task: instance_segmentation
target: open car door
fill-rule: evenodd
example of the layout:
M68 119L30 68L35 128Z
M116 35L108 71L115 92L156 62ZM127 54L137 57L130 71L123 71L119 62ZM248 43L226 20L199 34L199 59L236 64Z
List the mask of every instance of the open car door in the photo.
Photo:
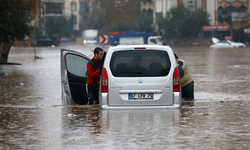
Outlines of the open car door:
M90 58L85 55L78 52L66 49L61 49L61 88L62 92L61 96L62 100L62 104L72 104L85 105L88 103L88 99L86 89L87 69L87 64L90 60Z

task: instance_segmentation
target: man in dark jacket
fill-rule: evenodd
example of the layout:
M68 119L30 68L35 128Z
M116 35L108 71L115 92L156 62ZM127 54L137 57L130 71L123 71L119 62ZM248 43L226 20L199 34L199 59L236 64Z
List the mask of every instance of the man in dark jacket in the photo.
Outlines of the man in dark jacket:
M187 65L184 60L179 59L176 53L174 53L175 57L177 62L179 75L180 77L180 81L182 93L182 98L185 100L190 101L194 100L194 83L193 78L187 67Z
M88 92L89 105L93 105L95 99L95 104L98 104L99 102L99 84L100 78L99 74L100 66L100 62L103 56L103 51L100 47L96 47L94 50L94 55L92 59L91 59L87 65L87 79L86 81Z

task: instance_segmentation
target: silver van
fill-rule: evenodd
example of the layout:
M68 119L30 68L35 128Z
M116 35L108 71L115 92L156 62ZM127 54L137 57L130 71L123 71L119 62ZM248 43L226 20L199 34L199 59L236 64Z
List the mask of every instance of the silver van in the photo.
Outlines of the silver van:
M179 75L176 62L173 51L169 46L163 45L113 45L104 54L100 75L101 75L99 93L100 109L119 109L164 108L179 108L181 105L181 91ZM62 86L62 98L63 104L87 104L86 84L85 86L86 78L86 73L87 69L86 66L90 58L80 53L71 50L61 49L61 64Z

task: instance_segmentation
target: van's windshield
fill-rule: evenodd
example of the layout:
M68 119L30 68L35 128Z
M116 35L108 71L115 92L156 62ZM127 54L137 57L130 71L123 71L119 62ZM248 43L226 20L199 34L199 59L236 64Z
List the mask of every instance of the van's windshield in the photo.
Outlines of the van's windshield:
M118 51L113 53L110 64L110 68L113 75L117 77L146 77L163 76L167 76L171 67L171 64L168 53L166 51L156 50L127 50L125 51Z

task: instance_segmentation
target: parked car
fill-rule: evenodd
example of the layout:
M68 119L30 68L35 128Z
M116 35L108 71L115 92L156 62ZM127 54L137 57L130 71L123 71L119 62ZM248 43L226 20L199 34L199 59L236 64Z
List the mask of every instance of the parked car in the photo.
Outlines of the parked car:
M100 108L105 109L116 109L149 108L179 108L181 105L181 91L179 75L176 62L173 51L169 46L163 45L112 45L107 52L105 52L103 57L100 75L101 75L99 96ZM87 104L86 81L86 73L87 69L86 66L90 58L81 53L65 49L61 49L61 70L62 100L63 104Z
M220 40L216 38L212 38L212 40L213 44L209 47L214 48L236 48L245 47L247 46L243 43L235 42L227 40L220 41Z

